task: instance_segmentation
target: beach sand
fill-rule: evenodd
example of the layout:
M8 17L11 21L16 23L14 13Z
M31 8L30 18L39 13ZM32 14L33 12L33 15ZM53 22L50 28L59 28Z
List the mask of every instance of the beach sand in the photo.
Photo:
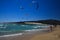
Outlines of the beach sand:
M5 37L0 37L0 40L60 40L60 25L58 25L55 29L54 27L54 31L50 32L42 32L38 31L32 32L29 34L29 33L22 35L17 36Z
M36 35L30 39L33 40L60 40L60 25L57 25L57 27L52 29L54 29L54 31L44 34L40 34Z

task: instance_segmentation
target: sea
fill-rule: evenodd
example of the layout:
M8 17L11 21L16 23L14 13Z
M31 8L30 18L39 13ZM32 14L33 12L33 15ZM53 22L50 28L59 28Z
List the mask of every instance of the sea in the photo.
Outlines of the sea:
M31 31L35 31L40 29L44 29L49 27L49 25L45 25L37 24L0 24L0 36L7 35L15 34L19 33L23 33L27 31L27 32Z

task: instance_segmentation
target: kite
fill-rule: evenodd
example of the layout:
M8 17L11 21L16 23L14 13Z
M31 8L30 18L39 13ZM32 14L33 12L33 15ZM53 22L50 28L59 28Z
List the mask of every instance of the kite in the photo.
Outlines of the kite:
M20 9L24 9L23 6L20 6Z
M39 8L39 3L38 2L33 0L32 3L36 5L36 10L40 9Z

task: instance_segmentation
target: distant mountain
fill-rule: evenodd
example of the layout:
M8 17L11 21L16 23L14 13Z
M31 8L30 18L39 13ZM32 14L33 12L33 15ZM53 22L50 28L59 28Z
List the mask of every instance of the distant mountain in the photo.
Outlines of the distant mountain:
M57 25L58 23L60 26L60 20L48 19L46 20L41 20L33 21L29 21L17 22L4 22L7 23L14 23L21 24L25 24L25 22L33 22L38 23L49 24Z
M48 19L47 20L43 20L33 21L25 21L28 22L33 22L38 23L49 24L57 25L58 23L60 26L60 20Z
M39 23L50 24L56 25L59 24L60 26L60 20L49 19L47 20L41 20L35 21Z
M48 24L56 24L54 25L60 24L60 21L58 20L45 20L44 22Z

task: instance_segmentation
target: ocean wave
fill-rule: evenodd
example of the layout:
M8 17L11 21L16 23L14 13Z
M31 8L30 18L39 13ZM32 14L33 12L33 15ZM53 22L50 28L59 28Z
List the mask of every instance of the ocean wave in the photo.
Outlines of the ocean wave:
M30 31L38 31L42 29L33 29L31 30L24 30L29 32Z
M23 35L23 33L16 33L18 34L14 34L6 35L0 36L1 37L7 37L14 36Z

